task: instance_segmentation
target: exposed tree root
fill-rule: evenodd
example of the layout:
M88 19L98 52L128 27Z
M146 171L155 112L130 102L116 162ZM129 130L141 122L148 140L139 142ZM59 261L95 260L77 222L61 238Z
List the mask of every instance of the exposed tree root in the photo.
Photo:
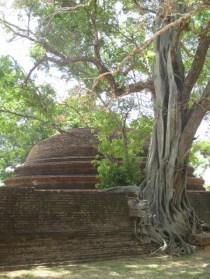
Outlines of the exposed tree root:
M146 244L147 243L154 243L160 245L160 247L156 250L151 253L153 255L165 254L169 254L175 256L179 256L188 255L192 254L195 250L195 246L187 242L187 240L185 239L177 233L172 232L169 230L165 228L160 228L153 226L149 227L151 228L146 228L142 229L142 224L140 229L139 227L138 229L138 224L137 223L137 227L135 230L135 235L138 240L142 243Z
M159 248L151 253L152 255L163 254L169 254L175 256L191 255L195 251L196 247L189 242L193 227L197 229L193 232L202 232L199 219L194 215L193 210L187 209L188 219L186 214L181 214L176 218L169 217L165 218L160 218L165 221L161 223L156 221L155 214L152 214L151 210L147 201L138 199L134 199L130 205L133 209L132 214L133 219L134 217L134 233L136 238L139 242L143 244L152 243L159 245ZM185 221L186 223L184 229L183 228ZM165 217L167 214L165 212ZM179 218L182 217L184 216L184 218Z

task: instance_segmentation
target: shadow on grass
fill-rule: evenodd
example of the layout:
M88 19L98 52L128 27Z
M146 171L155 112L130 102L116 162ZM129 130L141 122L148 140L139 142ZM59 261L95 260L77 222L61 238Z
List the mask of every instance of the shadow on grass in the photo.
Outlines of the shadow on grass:
M32 269L4 272L0 272L0 279L10 279L14 278L35 279L47 278L64 279L92 279L96 278L105 279L115 279L119 278L126 279L135 279L139 278L150 279L162 279L164 278L179 279L183 278L188 279L210 279L210 254L208 255L197 255L181 258L162 257L140 258L119 260L105 261L83 264L67 264L50 267L44 266L39 266L31 268Z

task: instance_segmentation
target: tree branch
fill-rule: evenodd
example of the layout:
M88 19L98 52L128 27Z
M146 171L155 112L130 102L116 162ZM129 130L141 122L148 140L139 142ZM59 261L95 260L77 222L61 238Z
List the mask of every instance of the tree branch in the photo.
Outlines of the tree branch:
M82 8L88 7L88 3L86 4L79 4L74 6L64 7L57 9L54 14L55 15L68 12L72 12Z
M193 105L193 106L190 111L188 116L188 120L183 131L182 137L180 143L180 156L184 158L186 154L189 150L193 141L194 136L203 118L208 111L210 111L210 81L209 81L205 88L201 98L199 102Z
M123 75L126 76L128 75L130 71L135 71L135 68L140 66L143 70L145 72L149 75L151 76L152 74L148 67L141 61L138 61L138 65L137 62L133 63L132 63L123 71L122 72Z
M71 63L86 62L90 62L96 64L96 59L95 59L92 57L81 56L75 57L70 57L65 55L57 50L46 42L47 41L37 39L35 35L31 30L29 33L27 29L20 28L20 27L5 20L1 19L0 18L0 22L4 23L12 32L14 34L17 36L28 39L29 40L40 45L47 51L57 57L61 59L59 60L57 59L52 57L48 58L51 61L55 63L57 63L63 66L64 66Z
M126 87L125 88L121 88L118 92L119 95L116 96L124 96L133 93L138 93L145 90L150 91L153 95L155 91L153 81L148 79L149 80L143 81L139 81L135 83L131 84L130 84Z
M97 63L97 62L94 58L94 57L79 56L77 57L67 57L58 59L58 58L51 56L47 56L47 60L56 64L60 66L67 66L71 64L84 63L88 63L88 62L92 63L96 65Z
M106 80L111 90L113 95L117 96L121 92L119 86L115 80L113 75L112 75L110 71L105 65L101 57L100 52L100 43L96 20L97 16L97 1L95 0L93 1L94 7L94 8L92 12L87 11L93 27L94 37L94 43L93 48L94 46L94 52L96 59L96 64L95 64L99 72L100 76L104 74L103 79ZM99 79L97 78L94 82L92 90L94 91L98 84ZM109 73L110 74L105 74L105 73Z
M101 74L97 77L95 78L95 82L92 90L97 87L98 81L101 79L105 79L108 83L111 89L112 93L115 97L118 97L127 95L131 93L136 93L140 92L144 90L148 90L152 93L156 92L155 91L153 82L149 79L145 81L139 81L135 83L127 85L128 86L122 87L123 86L120 87L116 82L113 75L116 72L111 72L106 69L104 65L104 67L100 69L102 69Z
M183 42L180 42L180 44L182 48L187 55L192 58L194 58L194 54L190 52L184 44Z
M95 57L88 57L84 56L78 57L69 57L60 52L46 42L47 41L37 39L35 34L32 31L28 36L28 30L21 28L4 20L4 22L13 33L24 38L26 38L34 42L39 44L49 52L56 57L48 57L49 61L56 63L59 65L64 66L72 63L87 62L93 63L97 68L99 72L99 76L95 80L93 89L95 87L100 79L105 79L111 89L112 93L116 96L120 96L128 94L133 92L137 92L141 91L145 89L151 90L151 88L154 93L153 87L150 82L139 82L135 84L126 86L125 88L119 86L114 77L114 74L121 73L126 62L130 60L135 54L140 54L145 49L159 36L171 28L176 26L189 19L195 12L191 12L183 15L179 19L172 22L158 31L149 39L144 42L142 46L138 46L126 57L122 61L114 71L112 72L105 66L100 56L100 49L99 42L97 34L97 28L95 19L96 15L97 8L95 5L95 10L91 18L95 34L95 42L94 47ZM198 10L202 8L196 9Z
M99 47L99 43L97 34L96 33L94 49L96 57L90 57L84 56L72 57L66 56L55 49L46 42L42 40L42 41L38 40L31 31L28 35L28 30L19 27L6 21L3 21L7 26L14 34L24 38L28 39L33 42L40 44L45 50L54 55L55 56L46 56L45 60L52 62L60 66L67 66L71 64L80 63L90 63L94 64L97 68L100 74L97 78L93 88L96 86L97 82L100 78L104 78L107 82L111 89L112 93L116 96L120 96L125 95L130 93L142 91L144 89L152 89L151 82L139 82L135 84L129 85L125 88L120 87L116 82L112 74L103 63L100 56ZM36 63L29 73L26 79L27 80L29 79L32 73L44 60L41 60ZM95 32L97 32L96 25L94 26ZM94 18L93 19L93 24L95 25Z
M109 82L111 81L110 85L115 96L120 96L124 94L129 94L129 89L126 90L122 88L118 88L118 86L113 79L114 74L121 73L123 72L123 68L126 63L130 60L131 60L134 55L142 53L150 44L162 34L166 32L170 29L178 26L189 20L192 16L193 15L197 13L197 12L206 8L206 5L202 5L199 7L197 7L197 9L192 11L188 13L183 14L180 18L171 22L156 32L152 37L147 40L140 46L135 47L119 64L116 69L116 70L112 71L112 72L105 68L101 71L100 70L100 75L96 78L95 85L96 87L97 82L101 79L105 79Z
M203 68L204 63L206 58L207 52L210 45L210 35L207 34L210 30L210 21L209 21L206 27L205 27L200 35L200 37L198 45L191 68L184 82L183 97L184 95L184 103L187 104L191 92L197 80L198 79Z
M152 37L147 40L140 46L135 47L129 54L129 55L124 58L118 66L116 72L120 72L120 71L125 64L136 54L140 54L141 53L155 40L162 34L166 32L170 29L178 26L184 22L188 21L193 15L200 11L204 9L209 6L203 5L199 6L201 7L197 7L197 9L190 12L184 14L179 18L178 19L171 22L156 32Z
M42 119L36 117L32 115L25 114L18 112L10 110L6 108L0 108L0 113L4 113L11 114L15 116L16 116L28 119L37 120L41 122L43 122L43 120L40 120Z
M30 79L31 76L34 71L45 61L46 61L46 56L37 61L28 73L24 81L25 84L27 84L29 79Z
M41 119L35 116L21 113L19 112L13 111L6 108L0 108L0 113L4 113L12 115L23 118L28 119L39 121L39 122L48 127L56 130L61 133L67 132L66 131L62 129L57 125L54 123L50 123L46 121L44 121Z
M100 50L98 38L97 33L97 28L95 19L96 13L96 8L94 13L91 18L94 29L95 35L95 42L94 47L95 57L87 57L83 56L79 57L68 57L61 53L53 47L43 40L38 40L32 31L28 36L28 30L21 28L4 20L3 22L8 26L13 33L21 37L26 38L34 42L39 44L49 52L56 57L48 57L49 61L56 63L62 66L66 66L71 63L86 62L90 62L94 64L97 68L99 72L99 76L95 80L93 88L95 87L100 79L105 79L111 89L112 93L116 96L120 96L128 94L134 92L138 92L144 90L145 88L151 90L151 83L145 82L139 82L133 85L129 85L125 88L120 87L117 83L114 77L114 74L121 73L124 65L133 55L141 53L144 49L150 45L159 35L171 28L178 25L191 16L193 14L189 13L184 15L176 21L170 23L166 26L157 32L148 40L141 46L136 48L118 65L117 69L113 72L109 71L101 59L100 54Z
M137 0L133 0L133 1L136 6L138 10L141 15L147 12L151 13L156 14L156 11L148 8L144 6L144 5L139 3Z

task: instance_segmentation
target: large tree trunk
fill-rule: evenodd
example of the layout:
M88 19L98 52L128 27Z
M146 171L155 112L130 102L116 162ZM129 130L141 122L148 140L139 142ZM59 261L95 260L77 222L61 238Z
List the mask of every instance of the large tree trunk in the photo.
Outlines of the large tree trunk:
M166 249L169 253L182 254L191 253L191 246L186 243L190 235L198 229L199 223L188 200L186 192L186 173L187 159L188 153L179 155L182 148L181 143L182 135L185 123L185 115L183 112L183 104L184 96L182 95L184 79L184 71L179 50L179 29L171 28L170 30L160 35L157 40L155 45L156 59L154 69L154 74L155 96L154 105L155 123L148 159L146 170L146 181L142 189L143 198L149 201L152 214L155 216L154 221L158 229L156 229L164 241ZM159 27L164 23L160 18L158 23Z

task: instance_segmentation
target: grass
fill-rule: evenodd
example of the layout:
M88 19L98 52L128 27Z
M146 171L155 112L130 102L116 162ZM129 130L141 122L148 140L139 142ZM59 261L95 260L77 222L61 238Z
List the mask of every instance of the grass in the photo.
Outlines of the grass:
M51 267L43 266L37 266L30 269L25 269L14 271L0 272L0 279L11 279L15 278L32 279L42 279L42 278L59 279L116 279L120 278L125 279L162 279L166 278L175 279L179 279L183 278L188 279L210 279L210 252L198 253L188 257L180 258L174 258L165 256L159 257L142 258L138 257L133 259L115 260L97 262L82 264L64 264Z

